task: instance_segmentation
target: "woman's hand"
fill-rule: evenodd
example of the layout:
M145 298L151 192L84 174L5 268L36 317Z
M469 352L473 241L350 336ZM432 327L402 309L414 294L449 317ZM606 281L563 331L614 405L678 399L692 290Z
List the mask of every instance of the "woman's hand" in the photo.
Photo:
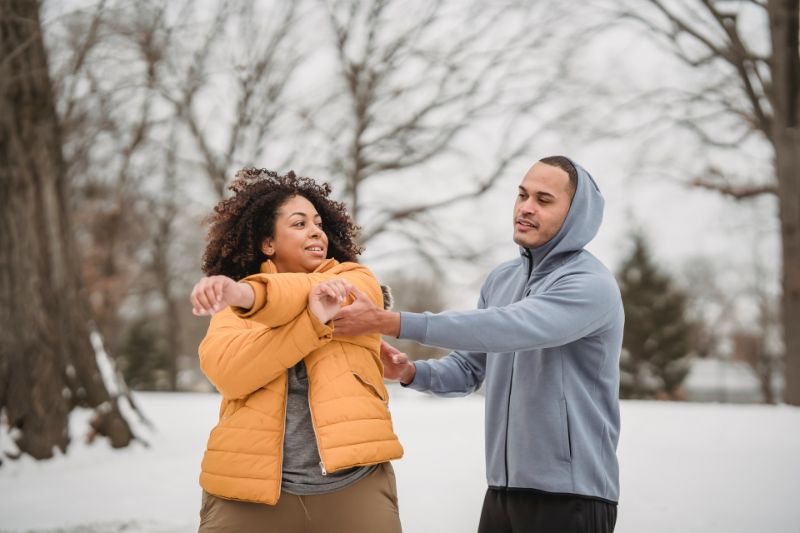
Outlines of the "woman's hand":
M199 316L214 314L228 305L248 309L253 306L255 295L253 289L248 283L237 282L226 276L217 275L201 278L193 288L190 298L192 303L194 315Z
M322 282L313 287L309 293L308 300L308 307L310 312L316 317L318 321L324 324L330 321L339 311L349 292L353 290L353 286L347 281L336 279Z
M384 368L384 376L388 379L397 380L404 384L409 384L414 380L416 373L416 367L406 354L401 352L389 344L382 340L380 348L380 355Z

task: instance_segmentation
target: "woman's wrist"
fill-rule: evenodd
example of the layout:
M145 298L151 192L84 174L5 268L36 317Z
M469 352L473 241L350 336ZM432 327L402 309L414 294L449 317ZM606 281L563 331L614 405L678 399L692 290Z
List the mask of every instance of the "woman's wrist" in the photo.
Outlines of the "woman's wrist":
M400 383L404 385L408 385L414 381L416 374L416 367L414 361L409 361L409 367L406 372L404 372L400 379Z
M236 301L231 304L235 306L246 310L252 308L255 298L255 293L251 285L246 282L237 282L237 292Z

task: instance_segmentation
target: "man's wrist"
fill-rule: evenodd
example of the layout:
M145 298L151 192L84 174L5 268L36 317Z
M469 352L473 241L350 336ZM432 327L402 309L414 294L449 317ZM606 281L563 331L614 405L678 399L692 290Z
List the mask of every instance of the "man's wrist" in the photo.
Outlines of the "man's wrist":
M400 312L386 311L381 310L379 317L379 326L381 334L391 336L396 338L399 337L400 329Z

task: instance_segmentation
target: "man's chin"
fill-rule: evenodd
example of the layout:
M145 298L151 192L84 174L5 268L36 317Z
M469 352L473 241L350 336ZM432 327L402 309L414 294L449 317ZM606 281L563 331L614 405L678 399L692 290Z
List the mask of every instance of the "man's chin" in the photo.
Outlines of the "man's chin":
M532 249L542 245L544 243L539 243L538 240L526 240L528 241L522 239L514 238L514 242L519 246L530 249Z

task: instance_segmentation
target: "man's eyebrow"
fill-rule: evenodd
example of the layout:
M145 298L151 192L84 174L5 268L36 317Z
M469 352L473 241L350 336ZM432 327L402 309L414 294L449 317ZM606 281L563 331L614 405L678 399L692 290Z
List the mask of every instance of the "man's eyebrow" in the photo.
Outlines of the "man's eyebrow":
M545 191L540 191L536 193L539 196L548 196L552 198L555 198L555 195Z

